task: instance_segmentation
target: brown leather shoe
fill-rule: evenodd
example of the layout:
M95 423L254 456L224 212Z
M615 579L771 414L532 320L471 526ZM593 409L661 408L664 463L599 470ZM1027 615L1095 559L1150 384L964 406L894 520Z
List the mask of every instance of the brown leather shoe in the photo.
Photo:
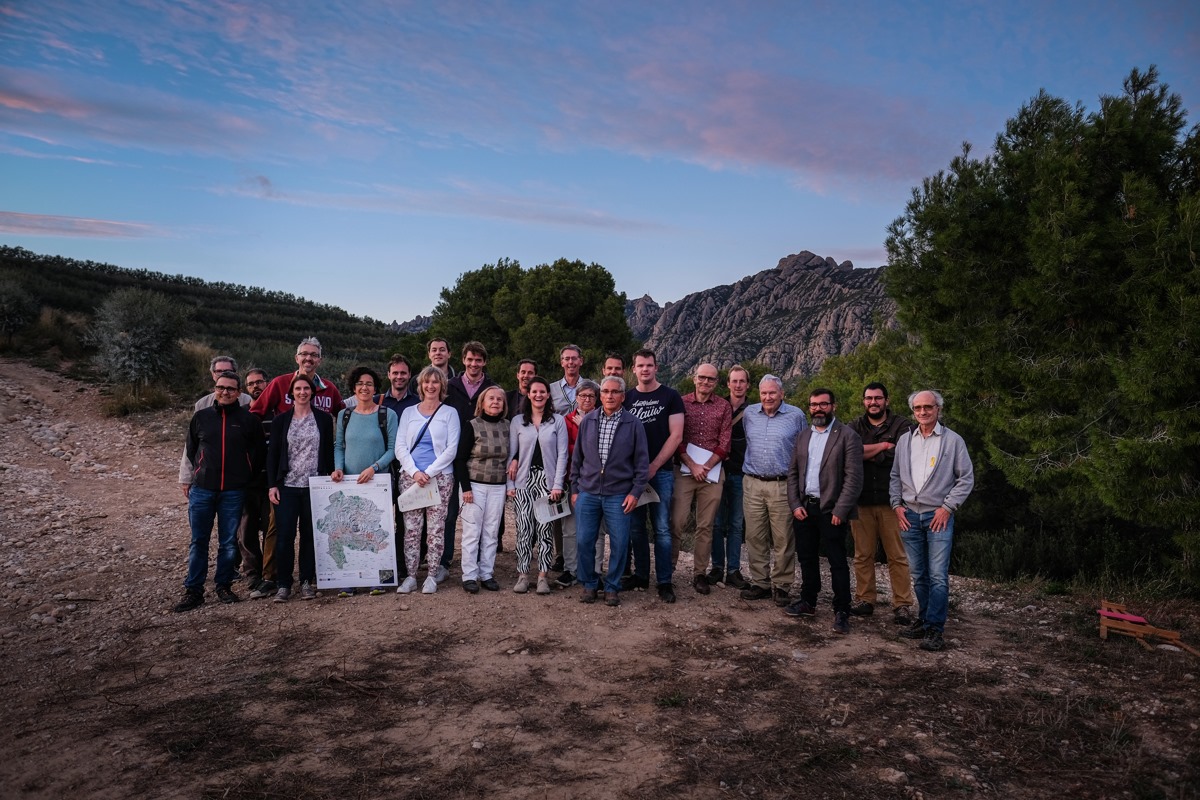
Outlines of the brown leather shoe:
M591 589L583 588L580 598L580 602L590 604L595 603L598 597L598 589Z
M605 605L611 607L619 606L620 603L619 594L613 591L605 591Z
M710 589L708 581L705 575L696 575L693 580L693 586L696 592L702 595L707 595L710 593Z

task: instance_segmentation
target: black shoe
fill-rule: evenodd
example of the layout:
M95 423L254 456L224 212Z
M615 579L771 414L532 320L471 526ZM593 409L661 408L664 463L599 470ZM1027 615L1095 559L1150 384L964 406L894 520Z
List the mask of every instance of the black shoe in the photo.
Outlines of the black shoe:
M713 567L709 571L705 577L709 585L716 586L723 584L725 581L725 573L723 568Z
M926 623L922 619L918 619L909 626L899 631L899 636L906 639L921 640L925 638L926 632Z
M798 599L785 607L784 612L786 615L796 617L812 617L815 613L815 607L804 599Z
M606 590L605 595L605 605L611 607L615 607L620 605L619 593Z
M278 588L274 581L267 580L263 580L251 591L249 595L251 599L261 599L274 596Z
M846 612L836 612L834 622L831 629L838 634L845 635L850 632L849 619L849 614Z
M664 603L672 604L676 602L676 596L674 590L673 584L669 583L663 583L657 585L657 591L660 598Z
M774 601L777 606L785 607L789 605L792 601L788 591L783 589L777 588L773 590L773 597Z
M551 571L564 571L565 567L563 556L559 555L556 558L551 567Z
M742 575L739 570L734 570L726 574L724 582L727 587L735 589L743 589L748 588L749 584Z
M640 578L635 575L629 575L622 578L621 588L625 591L646 591L648 588L648 578Z
M500 590L500 587L497 581L492 577L481 582L482 588L488 591L496 592Z
M907 626L911 626L913 620L910 608L907 606L899 606L894 609L893 616L893 620L895 624Z
M755 585L751 585L741 590L740 597L745 600L758 600L770 598L772 595L772 590Z
M554 584L559 587L564 589L569 588L576 583L576 577L569 571L564 571L555 579Z
M583 588L580 598L580 602L588 604L592 604L596 602L598 597L598 589L591 589Z
M225 604L230 604L239 602L241 598L236 595L229 586L218 586L216 589L215 594L220 601Z
M874 609L874 604L864 601L857 601L850 606L849 613L854 616L864 617L873 615Z
M693 580L693 587L697 593L704 595L708 595L710 592L709 582L705 575L697 575Z
M466 580L461 584L464 591L471 594L477 594L480 589L479 584L473 580Z
M180 613L192 610L204 604L205 600L202 591L186 590L184 595L180 602L173 607L173 612Z
M929 627L926 630L924 639L919 644L919 648L926 651L935 652L943 650L945 645L942 631Z

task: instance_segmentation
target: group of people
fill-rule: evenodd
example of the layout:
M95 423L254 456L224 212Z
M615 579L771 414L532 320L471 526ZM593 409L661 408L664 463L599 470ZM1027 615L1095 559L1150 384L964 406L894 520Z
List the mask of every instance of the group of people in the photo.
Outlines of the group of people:
M363 482L390 478L397 495L414 486L433 487L432 505L397 514L397 539L403 531L397 592L435 593L448 575L461 516L461 587L470 594L501 589L494 573L509 498L516 526L516 593L550 594L553 587L581 586L580 602L619 606L622 591L648 591L652 569L659 599L676 602L674 574L684 529L694 520L692 589L702 595L728 586L748 601L771 599L793 617L814 617L821 589L820 552L829 560L834 632L849 634L851 617L872 615L878 602L874 562L880 546L887 555L894 621L925 650L941 650L948 605L948 571L955 513L973 489L973 469L962 438L941 424L942 396L928 389L907 398L916 424L892 412L886 386L871 382L863 392L864 414L843 424L833 391L819 387L809 393L808 413L784 401L783 381L771 374L759 379L759 403L748 403L751 375L740 365L728 370L728 400L718 393L719 369L705 362L693 370L694 391L684 395L658 381L656 353L639 349L628 366L622 354L608 354L596 382L583 377L584 353L576 344L560 349L561 379L549 381L530 358L517 363L516 388L506 392L486 375L487 349L473 340L462 347L462 374L449 365L450 345L441 338L428 343L429 364L418 372L406 356L392 356L386 382L368 366L354 369L349 376L350 399L316 374L323 351L314 337L297 348L297 371L267 381L261 370L247 371L244 393L235 359L219 355L210 364L215 391L197 402L179 469L193 533L179 612L202 605L214 517L218 532L216 597L226 603L239 601L232 588L239 562L253 598L291 599L299 533L299 598L316 597L316 569L307 480L314 475ZM854 588L852 593L846 541L854 540ZM570 514L545 513L566 496ZM417 581L422 559L428 564L424 581ZM797 563L802 580L793 592Z

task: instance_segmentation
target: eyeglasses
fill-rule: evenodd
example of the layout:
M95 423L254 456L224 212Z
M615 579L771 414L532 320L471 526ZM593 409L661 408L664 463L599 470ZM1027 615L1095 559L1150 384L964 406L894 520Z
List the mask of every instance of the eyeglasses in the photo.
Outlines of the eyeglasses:
M236 386L224 386L218 385L214 387L214 392L227 392L232 393L239 392L240 388Z
M584 394L577 394L577 402L581 402L585 400L591 402L595 402L596 398L594 394L590 393Z
M354 388L371 388L373 389L375 385L373 381L361 381L354 384Z
M624 394L624 392L620 390L605 390L603 389L600 391L601 395L615 395Z
M928 412L937 409L937 406L933 405L916 405L911 407L914 412Z
M321 354L314 352L298 352L297 355L302 358L308 358L317 359L321 358Z
M828 408L832 407L832 403L827 401L820 402L810 402L809 405L810 408Z
M887 399L882 396L865 396L863 399L865 403L882 402Z
M717 376L697 375L694 380L699 381L714 382L718 380Z

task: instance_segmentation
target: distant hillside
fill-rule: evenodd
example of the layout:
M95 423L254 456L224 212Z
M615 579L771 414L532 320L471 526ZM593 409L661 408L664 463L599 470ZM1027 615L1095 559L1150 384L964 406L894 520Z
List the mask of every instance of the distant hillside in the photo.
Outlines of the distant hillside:
M670 377L680 377L699 363L710 361L721 367L750 362L762 362L787 381L816 373L828 356L846 354L875 337L877 323L889 328L895 324L895 303L885 295L880 279L881 268L855 269L850 261L838 262L804 251L781 259L777 266L730 284L696 292L661 308L648 295L626 304L626 315L633 333L655 351Z
M109 264L36 254L20 248L0 246L0 278L10 278L24 287L42 307L70 315L85 322L112 291L132 287L161 292L187 308L191 316L191 338L218 351L232 353L243 365L253 363L275 374L295 368L292 356L300 339L316 335L327 352L323 371L334 375L346 363L364 360L377 365L396 336L381 322L349 314L338 307L317 303L283 292L149 271L127 269Z

